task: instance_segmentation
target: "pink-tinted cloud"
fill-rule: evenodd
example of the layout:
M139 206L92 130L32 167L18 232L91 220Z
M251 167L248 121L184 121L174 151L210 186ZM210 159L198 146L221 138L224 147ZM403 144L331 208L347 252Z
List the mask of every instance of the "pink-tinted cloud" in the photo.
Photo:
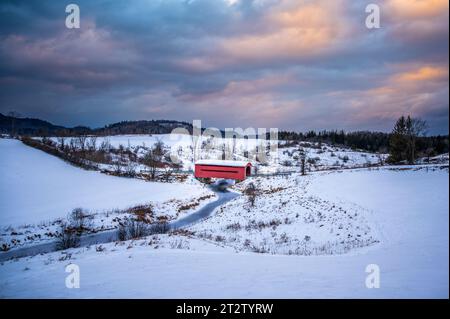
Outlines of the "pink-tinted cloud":
M449 2L446 0L387 0L384 7L385 11L389 14L391 14L397 18L405 20L412 19L426 19L435 18L444 15L448 12L449 6ZM392 13L388 12L392 10Z
M0 44L0 55L8 61L8 67L15 67L22 70L28 69L35 71L38 78L45 80L69 83L76 86L84 86L93 83L109 83L125 79L129 70L124 69L120 70L121 65L137 59L135 53L124 43L113 38L108 30L97 28L93 21L85 21L82 28L78 31L63 29L54 36L43 39L13 34L6 37ZM108 66L114 66L110 70Z
M448 132L448 0L380 0L382 28L370 30L365 27L365 2L342 0L314 0L158 1L136 0L129 4L116 1L98 2L79 0L83 15L82 28L76 31L64 28L59 6L53 1L43 0L38 3L22 0L0 5L0 81L3 89L0 94L0 112L15 109L29 115L44 115L50 120L66 121L70 117L70 124L102 125L114 120L160 118L190 120L199 118L216 126L276 126L289 129L374 129L389 130L396 116L409 113L429 119L439 132ZM90 121L78 123L77 119Z
M393 74L380 83L380 85L365 90L340 92L334 92L333 96L338 100L347 101L349 106L346 110L346 113L352 121L363 123L376 119L394 120L401 115L408 114L420 117L426 116L427 113L439 112L442 108L442 97L448 94L448 66L421 65L417 66L408 65L408 66L401 65L399 66L392 66Z
M395 40L405 42L424 44L431 39L448 35L449 7L449 0L387 0L382 4L383 12L382 17L389 28L389 32Z

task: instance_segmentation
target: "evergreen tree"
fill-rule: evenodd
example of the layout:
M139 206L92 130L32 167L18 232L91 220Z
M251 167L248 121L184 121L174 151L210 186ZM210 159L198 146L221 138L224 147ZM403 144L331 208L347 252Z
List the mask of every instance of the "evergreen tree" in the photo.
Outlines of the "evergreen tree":
M389 140L389 153L390 153L388 161L392 163L396 163L406 161L410 164L414 164L417 157L417 150L416 152L418 138L424 134L426 130L426 122L420 119L401 116L397 121Z
M404 116L401 116L397 121L395 125L389 140L389 156L388 161L392 163L398 163L407 159L407 153L408 155L407 149L408 145L407 136L406 120Z

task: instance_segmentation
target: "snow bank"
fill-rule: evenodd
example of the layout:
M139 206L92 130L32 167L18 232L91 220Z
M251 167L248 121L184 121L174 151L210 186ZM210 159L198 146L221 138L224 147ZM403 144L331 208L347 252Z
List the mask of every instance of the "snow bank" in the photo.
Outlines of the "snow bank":
M196 184L175 184L146 182L134 179L121 178L102 174L98 172L86 171L70 165L57 158L35 149L29 147L16 140L0 139L0 177L0 226L36 223L66 216L73 208L80 207L85 208L93 212L114 209L123 209L133 205L156 201L161 202L174 198L179 199L188 198L202 194L204 188Z

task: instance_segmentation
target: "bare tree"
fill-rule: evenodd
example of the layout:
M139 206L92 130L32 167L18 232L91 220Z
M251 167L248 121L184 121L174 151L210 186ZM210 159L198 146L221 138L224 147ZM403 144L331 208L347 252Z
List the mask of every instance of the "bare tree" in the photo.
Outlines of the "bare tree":
M155 179L156 175L157 168L162 165L162 161L164 154L164 146L163 142L159 141L147 152L148 153L144 156L143 161L144 165L148 166L150 170L150 173L151 179Z
M11 136L13 136L13 138L16 134L16 118L22 117L21 116L21 114L15 111L11 111L7 114L10 118L11 116Z
M75 153L76 151L76 142L74 138L70 138L69 146L70 152Z
M100 146L100 150L104 152L109 152L111 148L111 146L110 141L108 137L105 137Z
M115 159L117 160L114 160L112 164L113 168L114 171L116 175L120 175L122 172L122 163L120 159Z
M300 154L299 159L300 159L300 163L301 175L306 175L306 160L307 156L306 151L302 148L299 149Z
M78 145L78 146L82 152L84 152L86 147L86 143L87 137L83 135L80 135L76 137L76 141Z
M96 151L97 141L97 136L91 136L91 138L90 136L88 140L87 138L87 142L86 144L87 148L91 151Z
M250 183L246 188L244 191L244 194L247 195L249 203L250 203L251 207L255 207L254 206L258 192L257 188L254 183Z
M233 156L236 154L236 143L237 145L236 137L233 137L232 142L232 148L231 152Z
M379 165L383 166L384 164L384 159L382 155L380 154L377 155Z
M66 223L64 221L61 225L60 232L56 245L57 250L64 250L66 249L78 247L80 243L80 235L79 237L78 231Z
M172 167L169 166L171 165L165 165L164 170L164 177L166 182L168 182L173 173L173 171Z
M430 163L431 159L431 157L435 155L435 149L434 151L433 147L429 147L425 150L425 154L427 158L427 162Z
M136 176L136 173L137 163L131 160L129 160L125 168L125 174L130 177L132 177Z
M82 233L88 230L92 227L92 216L87 213L87 212L80 208L76 208L68 215L67 221L63 221L60 226L60 231L57 242L57 249L62 250L70 248L78 247L80 243L80 237Z
M417 138L426 134L427 130L427 124L424 120L417 118L411 118L409 115L406 120L406 133L407 137L409 154L408 159L409 164L413 164L416 158L416 146Z
M68 217L68 222L70 223L70 227L78 231L80 234L87 230L89 230L92 226L92 216L86 211L81 208L74 208Z
M65 138L64 136L61 136L57 137L57 139L58 145L61 150L64 150L65 148Z
M118 236L119 241L123 241L131 239L137 239L147 235L148 233L148 227L144 222L131 218L126 218L121 222L119 223Z

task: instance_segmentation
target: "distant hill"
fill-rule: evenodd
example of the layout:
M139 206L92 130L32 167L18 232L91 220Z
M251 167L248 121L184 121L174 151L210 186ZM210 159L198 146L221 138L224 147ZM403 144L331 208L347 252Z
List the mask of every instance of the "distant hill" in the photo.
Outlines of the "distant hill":
M192 126L190 123L168 120L156 120L124 121L108 125L102 128L91 129L91 128L82 126L72 127L67 127L55 125L47 121L31 118L22 118L10 116L6 116L0 113L0 133L24 135L74 135L83 134L106 135L133 134L168 134L175 128L184 128L192 133Z
M0 113L0 132L3 133L25 135L52 135L61 133L68 134L84 134L93 131L87 127L79 126L71 128L67 128L62 126L55 125L47 121L31 118L22 118L10 116L6 116Z
M109 135L132 134L167 134L171 133L173 129L178 128L184 128L191 132L192 132L192 125L186 122L182 122L169 120L141 120L139 121L124 121L108 125L103 128L98 129L94 130L95 133L101 135Z

